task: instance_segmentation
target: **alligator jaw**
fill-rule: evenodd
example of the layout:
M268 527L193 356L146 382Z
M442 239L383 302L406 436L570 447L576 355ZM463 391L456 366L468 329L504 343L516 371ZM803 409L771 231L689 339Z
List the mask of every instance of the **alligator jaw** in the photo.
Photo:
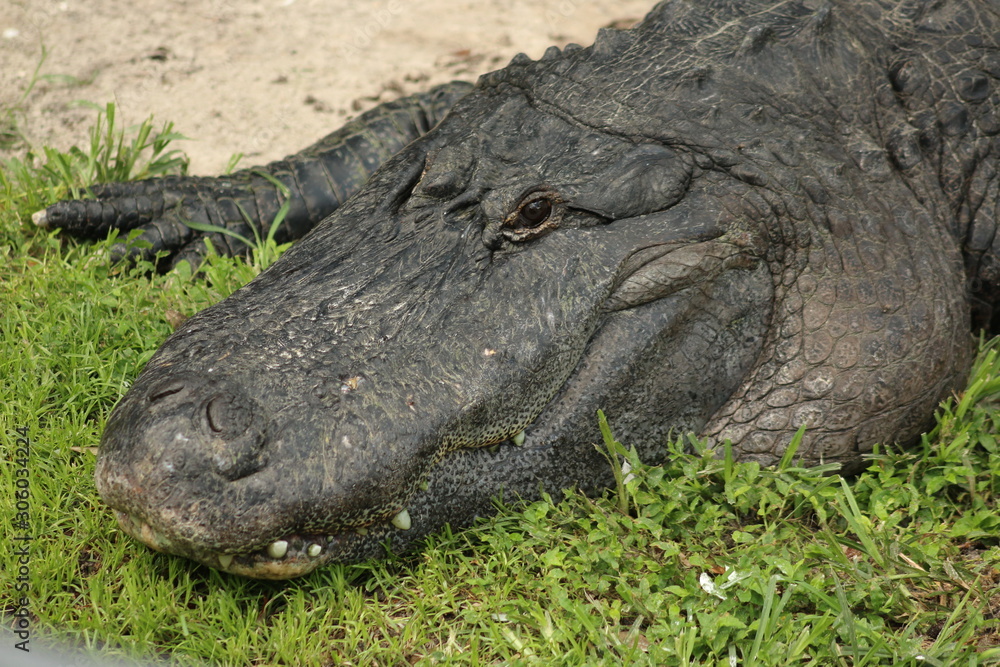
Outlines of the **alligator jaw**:
M260 579L287 579L304 575L329 561L336 550L353 540L359 540L375 530L375 526L361 527L330 535L310 535L294 534L272 541L264 547L244 553L227 553L215 552L208 549L193 549L177 543L156 530L137 516L116 510L115 515L122 530L156 551L176 554L181 553L212 568L243 576ZM405 509L389 520L381 522L381 532L389 532L389 526L396 526L400 514L407 514ZM391 527L392 531L402 529L398 527Z
M367 524L347 528L335 533L291 533L269 542L265 545L245 552L226 553L172 539L135 514L115 509L114 513L122 531L158 552L184 556L215 569L238 575L259 579L283 580L302 576L327 563L336 559L338 554L351 547L353 542L373 540L384 542L395 532L411 530L413 520L404 502L402 509L391 515ZM522 448L525 441L525 431L521 430L503 442L478 447L491 449L501 444ZM421 491L427 491L427 483L423 482L416 488Z

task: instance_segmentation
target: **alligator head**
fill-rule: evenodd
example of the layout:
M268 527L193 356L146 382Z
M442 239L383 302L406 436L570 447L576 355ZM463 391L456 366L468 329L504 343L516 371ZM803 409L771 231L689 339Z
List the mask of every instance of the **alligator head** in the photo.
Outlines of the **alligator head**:
M760 246L752 228L731 225L723 202L698 182L705 175L689 155L655 143L619 138L533 108L523 92L487 89L462 103L441 126L387 163L361 192L255 281L191 319L164 344L116 409L105 431L97 472L98 488L127 531L151 546L250 576L283 577L300 574L328 560L376 556L389 535L398 546L449 521L461 525L488 510L497 493L531 497L577 484L591 489L606 482L610 471L593 449L596 410L603 407L621 433L660 445L670 429L697 430L723 401L756 356L766 327L771 277L757 258Z
M961 373L966 313L945 304L961 291L957 254L925 239L894 251L875 233L835 261L854 229L920 211L909 190L882 160L865 174L832 139L843 132L800 114L768 126L768 113L725 103L731 91L691 68L650 84L644 71L626 86L610 65L602 76L600 44L534 65L520 61L483 81L438 127L387 162L361 191L252 283L186 322L160 349L115 410L106 428L96 472L98 489L129 533L156 549L183 555L230 572L265 578L294 577L328 561L362 559L403 547L444 524L463 525L490 511L494 496L533 498L571 486L594 489L611 481L607 464L595 450L596 409L604 409L621 439L637 445L644 460L660 460L670 432L711 432L743 444L742 456L774 457L774 442L825 410L835 422L813 453L836 461L857 458L862 436L882 437L870 417L888 411L887 437L914 435L917 419ZM935 373L932 380L901 385L890 397L876 357L894 359L897 350L925 354L919 365L899 364L906 373ZM905 261L955 277L930 286ZM874 256L885 271L870 295L863 288ZM731 83L732 91L754 90L749 73ZM925 309L915 295L928 285L936 290ZM814 157L805 177L801 152ZM765 431L773 436L763 445L753 437ZM869 413L844 407L867 402ZM820 281L836 281L833 297Z

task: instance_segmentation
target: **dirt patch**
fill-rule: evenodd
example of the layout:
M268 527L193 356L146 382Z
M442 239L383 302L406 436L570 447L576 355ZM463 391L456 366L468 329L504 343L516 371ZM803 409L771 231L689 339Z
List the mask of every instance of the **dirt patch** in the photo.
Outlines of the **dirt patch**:
M135 124L150 116L175 122L177 129L192 139L181 146L192 159L191 173L210 174L222 171L233 152L244 152L242 167L269 161L304 147L339 126L346 119L379 102L454 79L474 80L479 74L504 66L518 51L538 58L548 46L575 42L590 45L599 27L640 18L652 5L649 1L499 0L488 2L444 0L416 3L393 0L366 3L335 0L8 0L0 9L0 110L14 109L15 126L25 140L0 155L23 154L27 146L51 145L61 149L86 142L86 131L96 117L92 105L115 101L124 124ZM32 92L22 100L45 47L47 54Z

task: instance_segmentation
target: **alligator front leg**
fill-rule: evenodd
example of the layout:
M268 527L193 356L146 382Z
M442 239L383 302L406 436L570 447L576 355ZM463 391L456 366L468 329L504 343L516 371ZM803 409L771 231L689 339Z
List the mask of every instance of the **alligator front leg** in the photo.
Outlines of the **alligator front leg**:
M281 243L298 239L337 208L366 182L378 167L408 143L429 131L447 112L453 104L471 90L471 83L451 82L422 93L379 105L299 153L260 167L245 169L220 178L171 176L134 182L102 184L91 188L94 199L61 201L32 216L35 223L44 228L60 228L72 235L84 238L104 238L113 228L125 232L138 228L142 230L134 244L117 243L112 250L113 262L128 257L150 259L165 251L164 269L185 260L197 267L207 251L207 239L219 254L242 255L250 250L237 236L252 240L257 233L263 238L287 197L288 211L274 238ZM199 231L188 225L189 221L226 229L230 234Z

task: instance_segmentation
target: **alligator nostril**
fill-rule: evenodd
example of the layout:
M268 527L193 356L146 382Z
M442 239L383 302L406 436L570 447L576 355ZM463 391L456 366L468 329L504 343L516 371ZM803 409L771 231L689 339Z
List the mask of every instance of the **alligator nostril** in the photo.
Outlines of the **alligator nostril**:
M174 381L160 387L158 390L150 393L149 398L150 403L155 403L163 399L176 394L184 390L186 384L182 381Z
M205 407L205 414L208 427L216 434L232 436L238 435L246 431L250 424L251 418L251 413L247 405L235 400L233 396L225 394L215 396L208 401Z
M252 474L266 465L268 457L265 447L266 436L263 428L259 407L238 383L228 378L215 378L189 372L176 374L149 388L147 395L148 416L158 427L160 441L169 444L169 454L162 459L172 470L193 469L206 463L217 474L230 481Z
M220 396L210 400L206 407L206 413L210 429L217 433L222 433L226 427L226 406Z
M253 402L241 392L227 392L213 394L202 405L201 411L203 428L209 439L204 443L216 473L231 481L250 475L266 465L267 455L263 448L265 438L258 422L255 426L255 414Z

